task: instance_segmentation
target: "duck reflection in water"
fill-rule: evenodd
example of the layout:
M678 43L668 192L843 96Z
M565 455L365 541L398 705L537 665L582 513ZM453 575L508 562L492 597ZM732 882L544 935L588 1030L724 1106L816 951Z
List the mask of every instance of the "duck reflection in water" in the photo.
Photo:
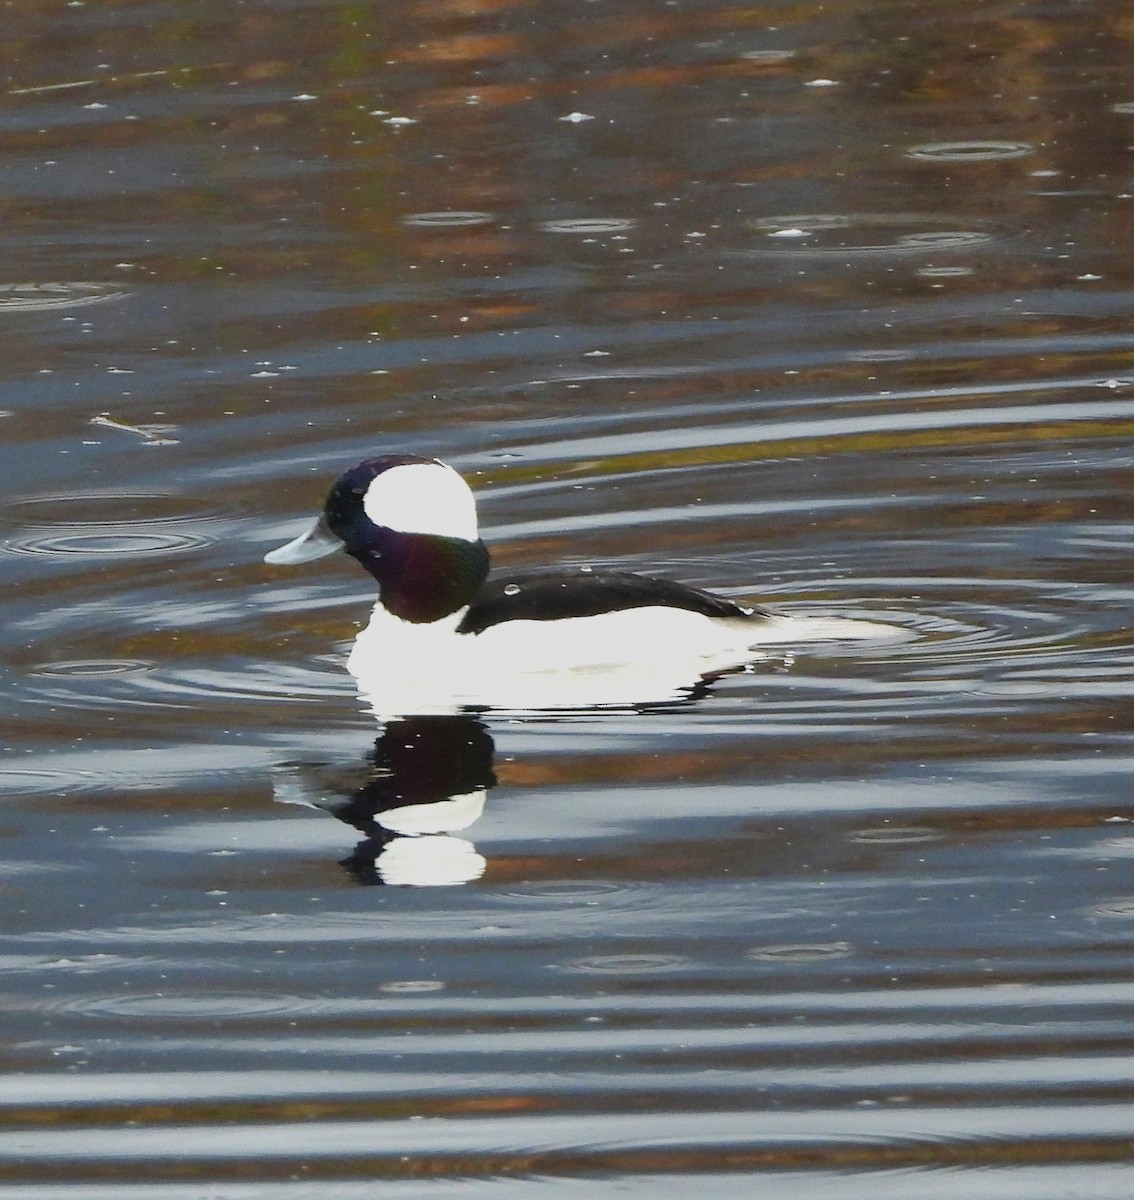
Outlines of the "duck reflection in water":
M791 617L669 580L581 566L530 575L489 577L489 553L480 535L474 494L461 476L441 461L410 454L382 454L353 466L334 483L319 516L304 533L264 557L272 565L295 565L345 551L377 582L378 594L369 622L356 638L346 665L358 684L360 697L384 727L375 749L373 777L361 788L328 800L326 784L306 770L282 775L277 797L327 810L367 835L347 864L359 879L389 883L457 883L480 877L486 865L471 843L451 835L477 818L493 782L491 737L470 710L554 713L687 702L714 679L768 658L768 647L828 640L891 637L891 627L855 619Z
M366 782L351 786L340 771L316 766L279 767L275 778L275 800L321 809L366 835L342 864L360 883L420 886L465 884L482 876L487 863L470 841L452 835L476 821L483 812L487 791L497 783L493 768L494 742L482 721L472 714L414 716L387 721L369 758Z

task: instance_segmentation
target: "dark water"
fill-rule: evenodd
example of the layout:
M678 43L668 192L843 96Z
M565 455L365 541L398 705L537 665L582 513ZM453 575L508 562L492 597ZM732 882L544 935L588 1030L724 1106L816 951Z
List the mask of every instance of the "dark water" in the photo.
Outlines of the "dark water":
M172 3L23 1L4 10L0 123L0 519L3 620L1 1195L43 1199L670 1195L915 1200L1128 1198L1134 1163L1134 804L1134 566L1134 23L1127 3L852 2L725 7L713 0ZM653 570L800 614L862 616L906 631L898 642L789 647L683 701L620 711L471 715L378 729L341 665L369 594L346 560L287 574L261 565L263 552L294 533L340 467L381 448L442 456L473 480L496 560ZM392 765L408 788L490 789L482 812L381 844L308 802L335 795L380 808Z

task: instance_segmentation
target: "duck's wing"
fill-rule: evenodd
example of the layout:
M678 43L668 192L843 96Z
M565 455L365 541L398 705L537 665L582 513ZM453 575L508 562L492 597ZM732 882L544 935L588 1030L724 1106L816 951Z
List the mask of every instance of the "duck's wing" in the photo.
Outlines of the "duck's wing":
M608 612L655 606L677 608L712 618L754 619L769 616L764 610L740 605L724 597L672 581L622 572L579 572L526 576L501 575L488 581L474 598L457 629L458 633L477 634L500 623L516 620L552 620L596 616Z

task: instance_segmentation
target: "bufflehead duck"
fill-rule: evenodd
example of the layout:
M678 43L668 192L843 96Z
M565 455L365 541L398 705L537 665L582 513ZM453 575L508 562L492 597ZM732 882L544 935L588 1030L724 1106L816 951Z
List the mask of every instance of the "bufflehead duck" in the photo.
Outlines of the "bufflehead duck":
M378 599L367 627L356 638L347 665L374 708L384 714L439 710L433 699L443 691L447 701L528 708L638 702L676 697L704 678L761 658L761 646L804 638L870 637L887 627L864 621L814 621L817 628L802 634L804 619L781 616L676 582L628 573L579 569L530 575L507 572L489 580L489 553L479 535L474 495L460 474L438 460L405 453L368 458L343 474L332 487L320 516L302 535L264 557L273 565L305 563L344 549L378 582ZM552 699L547 699L547 674L558 676Z

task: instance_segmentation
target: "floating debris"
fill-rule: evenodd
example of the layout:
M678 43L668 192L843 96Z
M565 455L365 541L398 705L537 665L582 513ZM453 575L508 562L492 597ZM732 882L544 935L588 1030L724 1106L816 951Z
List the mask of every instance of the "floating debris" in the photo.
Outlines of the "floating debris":
M142 438L145 444L165 446L179 444L179 440L168 436L177 430L176 425L151 423L135 425L115 420L106 412L91 418L89 424L96 426L136 435Z

